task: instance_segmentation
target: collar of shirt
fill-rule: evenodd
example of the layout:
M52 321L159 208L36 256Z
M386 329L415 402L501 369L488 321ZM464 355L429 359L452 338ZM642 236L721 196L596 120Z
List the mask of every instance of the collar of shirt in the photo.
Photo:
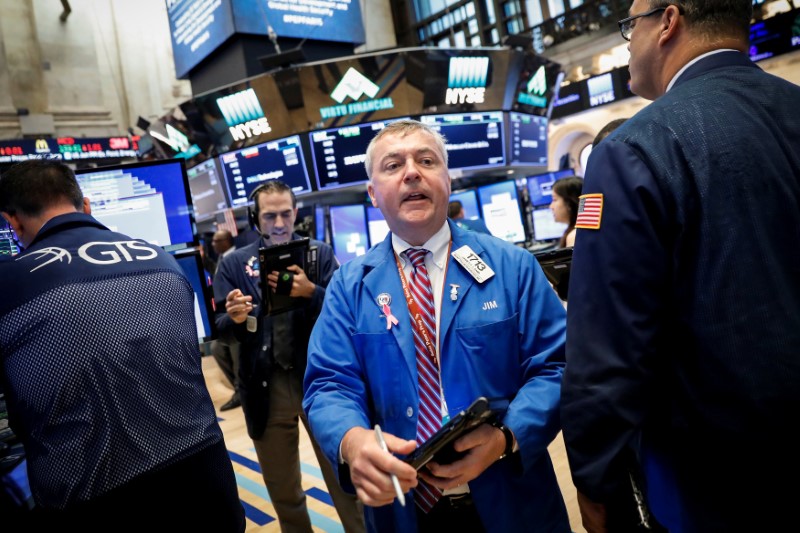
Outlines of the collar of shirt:
M449 225L446 220L442 227L427 241L422 246L416 247L411 245L392 232L392 247L399 258L406 274L410 273L412 267L407 257L402 253L409 248L425 248L431 252L432 256L426 257L425 262L429 272L429 278L437 275L440 279L447 261L447 252L451 237L451 233ZM437 288L432 279L431 280L432 286L435 295ZM435 269L431 268L434 265Z
M738 51L733 49L718 49L701 55L695 58L683 66L673 77L667 87L666 92L668 92L673 86L679 77L690 67L694 64L702 59L715 54L723 52Z

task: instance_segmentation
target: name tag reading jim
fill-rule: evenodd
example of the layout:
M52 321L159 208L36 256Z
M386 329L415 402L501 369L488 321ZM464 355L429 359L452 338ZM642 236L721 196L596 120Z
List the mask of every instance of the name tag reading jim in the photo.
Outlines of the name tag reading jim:
M495 273L477 254L473 252L469 246L465 245L451 253L454 258L478 283L482 283L495 275Z

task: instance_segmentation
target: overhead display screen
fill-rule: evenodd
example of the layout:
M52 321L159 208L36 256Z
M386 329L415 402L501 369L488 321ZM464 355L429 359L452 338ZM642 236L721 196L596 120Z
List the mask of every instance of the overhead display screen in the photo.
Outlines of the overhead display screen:
M781 13L769 18L756 22L750 26L750 39L749 56L754 61L758 61L800 49L800 9L793 9L792 11Z
M210 159L187 170L192 201L195 211L195 217L198 222L212 217L217 213L227 208L228 205L224 190L223 180L216 159Z
M361 15L359 0L314 1L306 0L284 0L276 1L254 0L233 0L236 31L243 33L267 35L270 25L278 37L288 37L353 43L362 45L365 41L365 33Z
M391 121L381 121L371 123L331 129L313 132L309 134L316 178L319 190L323 190L361 183L365 183L368 179L364 165L366 150L373 137Z
M176 74L178 78L185 78L189 72L218 47L234 34L235 30L232 8L230 0L167 0L167 8Z
M547 166L547 119L541 116L519 113L511 111L509 115L510 145L509 156L509 165L526 165Z
M310 185L299 137L295 135L220 155L220 159L231 202L233 208L246 206L253 190L265 181L278 179L284 182L297 194L310 192Z
M503 112L497 112L481 112L462 114L434 115L425 115L420 117L420 121L429 125L441 133L447 141L446 147L449 160L448 169L463 169L493 167L505 164L503 122Z

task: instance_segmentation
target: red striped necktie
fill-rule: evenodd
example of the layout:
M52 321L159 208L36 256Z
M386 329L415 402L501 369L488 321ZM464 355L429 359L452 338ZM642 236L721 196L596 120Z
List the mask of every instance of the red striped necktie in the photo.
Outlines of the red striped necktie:
M419 390L419 404L416 440L420 444L426 441L441 427L442 417L439 368L427 346L420 327L412 315L412 326L416 355ZM422 325L427 331L430 347L436 347L436 332L435 307L432 289L424 259L429 250L411 248L404 252L414 268L409 280L409 287L412 295L418 306ZM428 513L442 495L441 491L420 479L416 491L415 501L422 511Z

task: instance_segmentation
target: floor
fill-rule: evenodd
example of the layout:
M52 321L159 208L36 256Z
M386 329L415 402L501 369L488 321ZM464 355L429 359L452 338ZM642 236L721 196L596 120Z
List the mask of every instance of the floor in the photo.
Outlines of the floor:
M252 442L248 437L241 408L217 413L238 481L240 498L245 508L247 519L247 532L257 533L279 532L280 528L263 482ZM303 477L303 488L307 495L307 502L312 523L317 532L342 532L343 530L326 489L319 467L307 436L301 425L301 440L300 449ZM562 440L560 434L549 449L568 510L572 528L575 533L585 533L585 529L581 526L574 487L571 482ZM206 356L202 358L204 375L213 401L217 409L231 398L232 390L212 356Z

